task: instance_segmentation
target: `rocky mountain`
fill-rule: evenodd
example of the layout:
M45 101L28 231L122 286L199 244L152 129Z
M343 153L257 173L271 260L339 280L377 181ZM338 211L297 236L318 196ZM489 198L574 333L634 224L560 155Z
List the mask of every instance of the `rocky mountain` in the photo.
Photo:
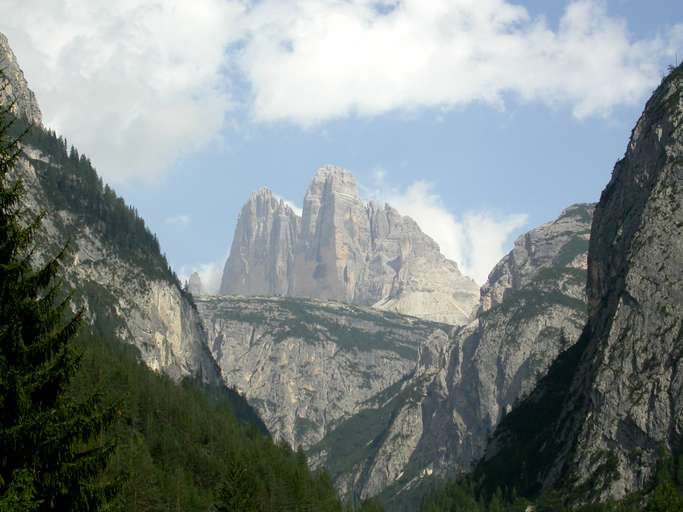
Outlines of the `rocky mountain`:
M197 272L193 272L190 277L187 284L187 291L192 295L197 297L202 295L204 291L202 281L200 276Z
M574 205L564 211L558 219L531 231L517 240L512 251L494 268L482 290L478 317L468 325L454 329L450 338L432 336L422 344L415 371L394 392L366 402L363 415L388 419L364 430L359 444L368 443L362 452L354 452L334 430L310 451L314 459L328 468L342 493L364 498L383 493L385 498L397 500L392 507L408 499L402 494L420 485L431 476L444 476L469 470L484 452L488 437L499 421L519 399L529 393L560 352L577 340L586 319L586 261L593 205Z
M554 487L571 500L589 501L621 496L644 487L652 476L662 449L678 453L683 433L683 370L680 365L683 343L683 297L680 285L683 273L683 67L677 67L653 94L631 135L625 156L618 162L597 206L592 230L588 262L589 321L579 342L559 358L531 396L501 423L479 471L491 486L503 480L529 494Z
M441 255L438 245L422 231L412 219L401 215L388 205L364 204L359 197L356 180L350 172L334 166L325 166L318 170L305 196L302 217L298 216L292 209L265 188L252 195L241 211L231 249L224 271L220 293L269 296L278 295L334 300L412 315L430 320L459 325L469 321L478 303L479 292L475 282L461 274L456 264Z
M207 329L212 353L217 361L226 384L242 393L257 411L274 437L285 441L293 447L307 448L319 441L339 424L361 410L365 401L397 385L414 370L422 340L434 338L446 340L449 326L387 312L335 302L283 297L266 298L232 296L195 299ZM356 442L352 435L349 442Z
M22 117L30 123L38 126L42 125L42 115L34 93L28 86L28 84L5 35L0 32L0 70L5 79L5 86L0 89L0 105L11 105L11 112L18 117Z
M107 337L114 336L137 347L143 360L149 367L167 374L175 379L191 376L210 382L219 382L218 370L208 349L200 319L191 300L181 289L177 280L160 251L158 242L134 211L108 187L103 184L87 158L79 155L73 147L68 151L64 140L40 126L41 116L35 96L28 86L4 35L0 34L0 62L4 63L8 86L0 99L3 104L14 101L12 111L26 122L36 124L22 139L22 154L15 172L27 191L25 207L31 214L47 211L40 234L38 258L53 256L69 241L73 262L65 269L66 281L75 291L74 301L85 309L94 330ZM16 125L17 133L23 126Z
M300 236L301 228L301 218L282 200L275 197L269 189L263 188L251 195L240 212L229 257L224 268L220 289L221 294L263 295L268 296L288 295L293 286L293 274L295 248Z

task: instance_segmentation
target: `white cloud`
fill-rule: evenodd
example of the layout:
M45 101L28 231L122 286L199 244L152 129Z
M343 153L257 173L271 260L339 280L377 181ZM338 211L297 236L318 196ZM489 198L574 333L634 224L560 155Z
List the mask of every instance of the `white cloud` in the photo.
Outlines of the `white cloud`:
M634 41L622 20L608 16L604 0L577 0L569 3L557 27L550 27L543 18L532 18L525 8L506 0L409 0L393 1L349 0L345 1L267 0L258 2L245 19L250 33L238 61L252 88L254 117L263 121L286 120L306 125L355 114L370 116L394 110L408 110L424 107L452 107L481 101L501 109L508 94L530 101L570 105L577 117L604 115L617 105L639 103L659 79L660 61L672 48L671 39L680 33L680 25L665 37Z
M224 263L227 258L227 256L223 260L214 262L203 263L199 263L192 265L182 267L178 273L180 281L183 282L187 281L193 272L197 272L199 275L202 282L203 292L207 294L217 294L220 287L220 283L222 276Z
M191 220L190 216L185 214L181 214L175 216L169 217L164 220L164 223L168 225L180 227L186 227L190 224Z
M528 222L527 214L498 215L484 211L471 211L458 216L447 209L441 197L433 191L433 184L422 181L418 181L403 190L380 191L377 195L399 211L402 215L408 215L416 221L423 231L438 243L444 255L457 263L463 273L473 278L480 284L484 283L495 264L510 250L514 233Z
M683 24L672 27L660 37L638 40L629 34L625 22L608 15L604 0L576 0L569 3L557 28L540 18L532 18L525 8L509 0L195 0L120 0L113 2L82 0L1 0L3 16L0 20L0 31L7 33L42 107L45 120L92 158L99 170L109 180L156 179L181 156L208 143L220 132L226 115L232 115L234 104L245 105L256 121L284 120L306 126L351 115L372 116L392 111L409 111L426 107L451 108L476 102L503 108L507 97L570 106L577 117L603 115L618 105L639 103L658 81L661 60L683 42Z
M5 32L41 104L45 121L91 157L102 174L113 181L132 178L153 179L166 170L178 157L207 143L221 128L230 100L221 71L226 64L225 48L236 36L235 24L242 10L240 3L220 0L119 0L112 2L84 0L55 1L31 0L3 0L0 30Z

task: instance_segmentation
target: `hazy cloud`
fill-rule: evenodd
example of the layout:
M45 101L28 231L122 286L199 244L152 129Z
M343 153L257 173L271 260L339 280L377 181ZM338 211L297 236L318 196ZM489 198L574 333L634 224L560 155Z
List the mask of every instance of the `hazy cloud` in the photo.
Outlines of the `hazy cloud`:
M186 227L190 224L191 220L190 216L185 214L182 214L170 217L169 217L164 220L164 224L180 227Z
M515 232L526 224L528 218L526 214L497 215L486 211L470 211L458 216L449 210L440 196L433 191L433 184L422 181L418 181L403 190L380 191L377 196L396 208L400 213L412 217L426 234L433 238L439 245L443 254L457 263L463 273L475 279L479 284L483 284L496 263L510 250Z
M178 273L181 283L187 281L193 272L197 272L201 279L204 293L209 294L217 294L220 287L223 269L227 256L223 260L205 263L198 263L193 265L183 266Z

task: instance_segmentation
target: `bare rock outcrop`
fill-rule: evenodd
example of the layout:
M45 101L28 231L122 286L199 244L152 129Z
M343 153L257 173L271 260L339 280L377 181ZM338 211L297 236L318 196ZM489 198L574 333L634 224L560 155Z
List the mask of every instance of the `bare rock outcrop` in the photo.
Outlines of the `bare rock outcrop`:
M7 38L4 34L0 33L0 71L6 82L4 87L0 87L0 104L5 105L12 105L11 109L12 113L18 117L22 117L31 123L39 126L42 125L42 114L34 93L29 87L24 75L10 46Z
M553 488L580 502L617 498L646 487L654 474L662 448L675 453L683 436L683 368L681 364L683 341L683 243L683 67L678 67L664 80L648 102L633 131L624 157L618 162L596 208L588 259L589 320L578 343L559 358L531 396L506 418L496 432L480 471L486 479L497 479L502 470L520 491L530 493ZM530 425L526 418L543 413L544 423Z
M323 166L316 174L305 196L302 218L265 188L253 194L242 209L222 280L220 294L279 295L341 301L416 316L435 321L459 325L469 321L478 303L478 287L473 280L462 275L456 264L441 255L438 245L420 230L415 222L389 206L361 202L355 177L349 172L336 166Z

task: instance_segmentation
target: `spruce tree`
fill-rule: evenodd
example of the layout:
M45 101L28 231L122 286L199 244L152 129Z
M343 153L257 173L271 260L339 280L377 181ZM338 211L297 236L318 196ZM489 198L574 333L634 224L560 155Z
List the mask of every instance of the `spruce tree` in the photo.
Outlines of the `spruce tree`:
M0 510L98 510L111 489L97 483L111 448L97 445L96 438L113 418L112 409L102 410L96 394L79 404L68 397L68 386L79 365L80 357L71 344L82 320L82 313L70 314L70 297L63 292L59 276L66 254L65 249L42 266L37 266L35 237L42 223L40 214L31 219L21 206L25 188L14 171L20 152L19 142L9 134L15 130L16 121L6 106L0 113Z

